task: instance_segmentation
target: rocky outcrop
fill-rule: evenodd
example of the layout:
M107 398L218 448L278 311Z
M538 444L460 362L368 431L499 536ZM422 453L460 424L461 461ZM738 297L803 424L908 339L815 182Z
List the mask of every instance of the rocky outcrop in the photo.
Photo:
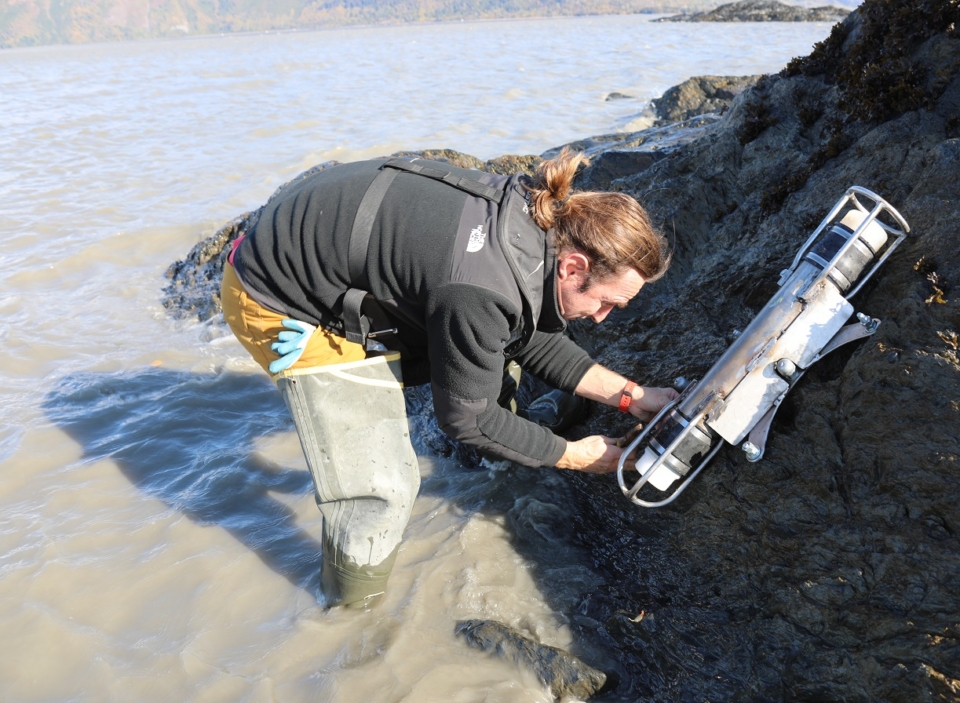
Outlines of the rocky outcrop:
M574 515L582 542L606 574L607 589L584 596L578 615L583 634L615 639L625 669L624 700L804 700L808 701L957 700L960 693L960 509L955 499L960 483L960 287L960 44L958 3L869 0L809 56L743 93L720 120L649 167L608 184L643 201L675 242L674 266L666 279L644 290L635 308L616 321L589 330L604 362L650 384L663 384L678 376L700 378L775 291L779 272L850 184L862 185L886 197L909 221L913 234L853 301L858 309L884 320L874 338L834 353L814 366L786 399L775 420L764 460L751 465L737 448L727 447L675 504L655 512L634 507L593 477L569 476L582 490ZM615 412L597 412L582 432L620 434L624 422Z
M604 673L593 668L561 649L545 645L511 627L489 620L467 620L456 623L456 634L462 637L470 646L506 659L532 671L541 683L546 686L557 699L574 698L584 700L601 691L608 679Z
M761 76L697 76L669 89L660 97L653 100L633 122L650 126L640 131L599 136L575 142L568 146L582 151L591 157L592 162L583 175L583 181L596 189L607 189L612 181L644 170L682 145L698 139L707 127L717 121L719 117L731 104L735 97L759 80ZM546 158L559 152L559 148L544 153Z
M730 105L735 97L746 89L755 85L761 77L760 75L734 77L726 76L697 76L669 89L659 98L653 100L652 105L656 115L655 127L684 121L700 115L711 113L723 113Z
M849 11L838 7L828 6L808 8L782 3L775 0L742 0L744 1L724 4L710 11L676 15L655 19L654 22L767 22L771 21L788 22L835 22L847 16Z
M580 185L626 191L644 204L674 243L674 264L666 278L644 289L634 304L600 326L576 322L573 332L595 350L598 360L646 384L664 385L676 377L700 378L776 290L778 275L849 185L865 186L889 200L911 224L911 236L852 301L858 309L883 321L875 336L835 352L812 367L784 402L773 423L765 458L752 465L736 447L726 447L683 495L667 508L650 511L628 504L610 478L562 472L542 493L533 488L524 505L551 517L550 530L524 531L525 520L509 518L519 552L545 570L541 588L549 599L557 572L590 574L591 579L570 578L557 602L580 648L620 683L596 700L921 701L960 700L960 394L960 4L955 0L868 0L811 53L738 95L723 115L706 115L632 134L600 136L574 144L594 155L594 165L580 174ZM573 435L622 433L630 423L613 409L598 408ZM578 549L579 563L552 564L551 540ZM412 413L425 417L430 403L413 392ZM436 450L450 453L439 432L428 434ZM596 167L614 157L625 161L602 170Z

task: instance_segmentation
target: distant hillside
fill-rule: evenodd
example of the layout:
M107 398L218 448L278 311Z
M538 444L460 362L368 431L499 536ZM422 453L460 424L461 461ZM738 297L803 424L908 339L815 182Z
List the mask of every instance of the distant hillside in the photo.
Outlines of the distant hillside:
M227 32L324 27L358 24L372 24L522 17L693 11L711 9L720 3L715 0L0 0L0 47L138 39ZM857 0L839 0L844 5L853 6Z

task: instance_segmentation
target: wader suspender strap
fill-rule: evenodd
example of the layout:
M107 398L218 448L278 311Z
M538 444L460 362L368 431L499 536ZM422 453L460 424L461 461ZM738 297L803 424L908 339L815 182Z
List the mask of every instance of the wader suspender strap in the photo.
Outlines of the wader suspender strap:
M362 312L364 301L368 294L366 290L369 286L366 271L366 257L369 241L376 216L386 192L400 171L382 168L365 193L358 208L350 235L348 259L349 274L352 286L346 293L343 302L343 317L345 336L348 341L364 345L370 333L370 321Z
M397 330L384 330L371 333L369 318L361 312L364 304L371 308L376 302L366 289L370 287L366 271L366 255L373 226L384 196L400 171L406 171L440 181L460 190L499 204L504 196L504 191L469 179L459 177L448 171L424 166L408 160L393 159L385 162L362 198L352 227L349 244L348 265L352 286L346 293L343 300L343 320L345 336L348 341L365 345L368 337Z
M407 171L443 182L458 189L499 204L502 200L504 191L473 180L459 177L450 172L421 165L412 161L394 159L385 163L384 167Z

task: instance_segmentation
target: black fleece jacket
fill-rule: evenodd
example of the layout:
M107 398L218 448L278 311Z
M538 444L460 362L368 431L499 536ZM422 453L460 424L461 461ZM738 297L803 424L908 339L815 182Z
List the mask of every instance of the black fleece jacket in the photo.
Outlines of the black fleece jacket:
M565 326L557 308L554 252L543 245L545 234L523 215L509 235L539 254L521 261L521 274L544 299L533 301L529 285L520 286L498 235L498 207L446 184L416 174L400 172L387 192L373 225L367 255L369 290L385 308L405 350L404 378L407 385L431 381L437 419L444 432L491 455L529 466L555 465L567 446L562 438L498 406L507 347L524 370L561 389L572 392L594 361L561 332ZM350 233L360 201L384 160L337 165L289 185L267 204L253 232L241 243L234 260L240 278L256 299L292 317L320 325L341 314L344 293L351 287L348 263ZM505 185L522 192L517 180L429 162L418 162L497 187ZM512 346L523 328L524 311L536 313L537 329L519 351Z

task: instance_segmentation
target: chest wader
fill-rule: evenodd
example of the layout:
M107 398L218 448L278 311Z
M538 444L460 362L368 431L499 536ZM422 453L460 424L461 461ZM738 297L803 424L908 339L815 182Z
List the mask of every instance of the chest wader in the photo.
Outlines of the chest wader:
M393 352L356 362L307 368L291 368L274 377L293 419L316 490L318 506L323 516L321 588L327 606L371 603L384 592L420 483L418 460L411 444L403 394L400 353ZM366 256L370 235L384 195L401 170L436 179L477 196L500 202L504 191L405 160L388 161L363 195L351 232L348 260L352 287L343 297L343 335L347 340L366 346L368 339L395 334L396 329L371 331L371 318L376 324L386 318L368 291Z
M318 506L323 517L321 588L327 606L363 603L383 593L420 485L417 457L411 445L403 395L399 353L392 353L356 362L284 371L275 380L291 413L316 490Z

